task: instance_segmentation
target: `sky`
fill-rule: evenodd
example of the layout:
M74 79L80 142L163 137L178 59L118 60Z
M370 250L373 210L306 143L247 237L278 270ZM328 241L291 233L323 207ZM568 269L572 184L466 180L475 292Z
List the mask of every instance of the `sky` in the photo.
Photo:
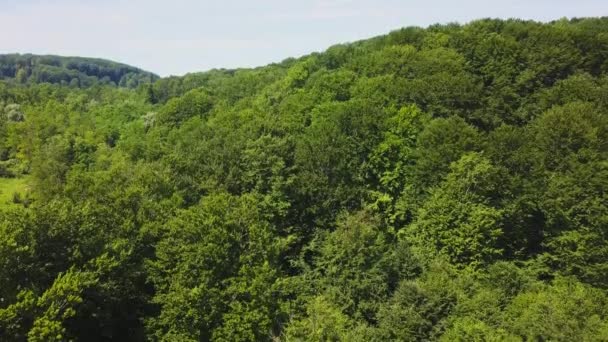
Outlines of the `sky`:
M481 18L517 18L549 21L565 17L608 16L608 3L604 0L428 0L421 1L393 0L224 0L217 1L194 0L0 0L0 53L27 53L93 57L103 58L125 63L166 76L219 68L254 67L326 49L332 45L371 37L407 26L426 26L437 23L464 23Z

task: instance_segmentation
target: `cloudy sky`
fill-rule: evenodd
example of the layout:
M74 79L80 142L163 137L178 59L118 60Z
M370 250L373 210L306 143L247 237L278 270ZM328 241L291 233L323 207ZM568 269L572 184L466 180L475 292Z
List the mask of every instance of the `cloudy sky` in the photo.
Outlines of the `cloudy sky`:
M434 23L465 22L482 17L519 18L547 21L564 17L608 16L608 5L605 0L426 0L422 1L392 0L227 0L216 1L196 0L0 0L0 53L18 52L23 53L73 55L106 58L137 66L165 76L222 67L251 67L279 61L285 58L322 50L334 44L370 37L406 26L427 26Z

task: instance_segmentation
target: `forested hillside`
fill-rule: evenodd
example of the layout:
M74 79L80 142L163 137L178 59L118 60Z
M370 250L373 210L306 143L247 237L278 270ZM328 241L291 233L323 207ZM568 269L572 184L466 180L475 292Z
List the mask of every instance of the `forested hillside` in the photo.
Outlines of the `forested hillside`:
M110 85L131 88L135 88L141 84L153 82L158 79L157 75L127 65L100 59L76 57L63 57L50 55L12 54L0 55L0 79L20 84L27 84L50 83L84 88L96 85Z
M517 20L478 20L465 25L454 24L404 28L369 40L334 46L326 51L254 69L220 70L162 79L130 89L101 85L83 88L46 84L28 74L26 87L11 81L0 83L0 341L523 341L608 341L608 17L542 23Z

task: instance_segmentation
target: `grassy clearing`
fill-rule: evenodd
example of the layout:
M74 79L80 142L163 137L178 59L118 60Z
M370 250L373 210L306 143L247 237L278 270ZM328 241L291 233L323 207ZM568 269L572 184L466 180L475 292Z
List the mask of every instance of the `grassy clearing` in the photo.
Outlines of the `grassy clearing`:
M14 205L13 200L14 194L18 192L22 199L26 197L26 195L29 191L30 186L29 186L27 177L22 177L20 178L0 178L0 207L8 205Z

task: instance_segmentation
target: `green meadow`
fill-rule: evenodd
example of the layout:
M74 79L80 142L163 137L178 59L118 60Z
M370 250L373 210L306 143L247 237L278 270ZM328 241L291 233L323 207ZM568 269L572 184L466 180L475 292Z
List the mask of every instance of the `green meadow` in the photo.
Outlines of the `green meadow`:
M20 199L25 199L30 190L30 188L27 177L20 178L0 178L0 206L11 205L15 204L13 199L18 195Z

